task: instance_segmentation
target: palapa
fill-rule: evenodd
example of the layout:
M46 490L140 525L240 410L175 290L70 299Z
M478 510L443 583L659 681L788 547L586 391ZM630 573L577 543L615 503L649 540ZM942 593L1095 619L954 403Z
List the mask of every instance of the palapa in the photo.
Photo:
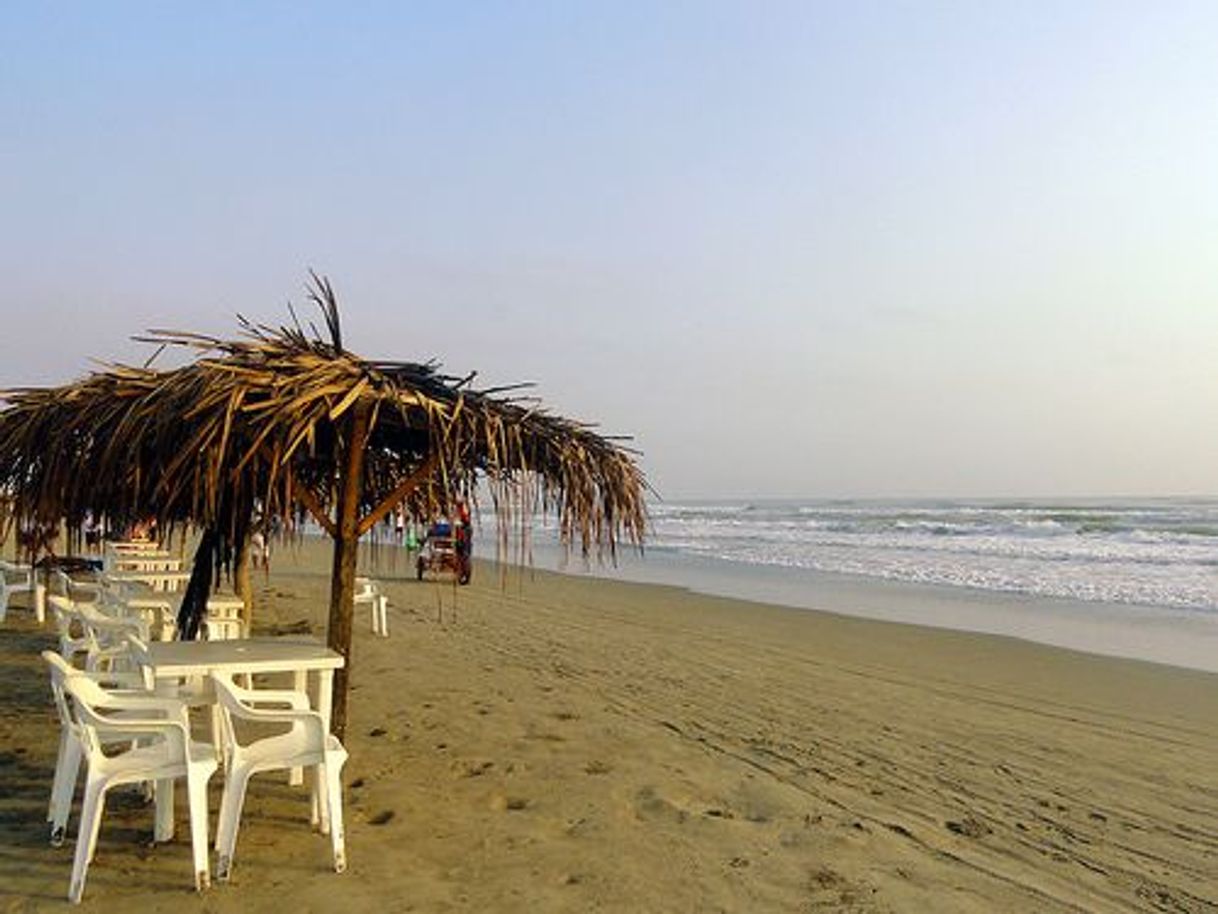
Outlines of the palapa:
M401 504L419 520L448 511L456 495L474 496L479 478L485 481L501 531L526 526L537 511L554 513L562 542L585 553L614 553L620 541L642 544L646 525L645 482L632 451L588 425L549 414L517 387L476 390L471 375L461 378L443 374L436 363L367 361L344 349L336 298L329 282L314 275L308 296L323 312L326 334L298 322L275 328L241 319L241 338L232 341L176 331L151 331L142 341L194 351L195 361L174 370L111 365L65 387L10 389L0 399L0 541L16 528L65 521L71 531L91 515L122 522L155 515L163 529L201 528L204 532L186 605L200 607L215 576L214 563L240 558L252 527L280 519L284 530L297 530L305 516L313 518L335 543L327 642L348 661L336 678L334 732L343 734L350 667L354 577L359 539Z

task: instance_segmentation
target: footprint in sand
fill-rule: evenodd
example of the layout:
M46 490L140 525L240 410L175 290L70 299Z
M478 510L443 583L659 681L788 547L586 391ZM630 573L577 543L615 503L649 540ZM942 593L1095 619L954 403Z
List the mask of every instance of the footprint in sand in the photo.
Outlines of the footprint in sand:
M491 770L495 765L494 761L486 760L474 761L466 760L461 761L454 761L452 768L455 774L460 778L470 778L479 777Z
M975 839L984 837L992 833L992 829L983 822L971 816L967 816L959 821L946 821L945 826L949 831L962 836Z
M844 908L870 910L869 896L876 895L876 889L864 883L852 883L840 874L827 867L822 866L810 872L807 885L810 904L814 907L826 907L837 911Z
M632 805L632 809L636 818L645 821L650 820L669 819L681 824L685 823L688 818L688 812L667 799L659 795L654 787L645 787L636 792Z
M490 799L490 806L493 811L521 811L527 809L531 802L525 798L497 793Z

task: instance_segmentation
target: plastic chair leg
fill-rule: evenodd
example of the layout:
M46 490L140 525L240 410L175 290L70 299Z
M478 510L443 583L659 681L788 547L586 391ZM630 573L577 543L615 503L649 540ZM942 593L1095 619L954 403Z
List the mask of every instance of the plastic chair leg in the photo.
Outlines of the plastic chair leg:
M326 774L326 767L324 763L320 763L312 768L313 783L310 824L317 831L324 836L331 833L331 806L329 794L329 787Z
M192 776L187 774L191 827L191 834L196 890L202 892L210 886L208 826L207 779L200 775Z
M308 694L308 672L301 670L297 670L292 673L293 681L292 689L295 691ZM290 786L301 786L304 782L304 776L303 769L299 767L290 769L288 782Z
M69 901L75 904L80 902L83 895L88 866L91 861L96 846L105 799L105 789L103 784L90 780L86 786L84 801L82 806L81 823L78 836L68 897Z
M216 758L223 770L227 770L229 750L225 738L225 733L222 723L222 713L218 704L213 703L209 707L209 719L211 743L214 748Z
M219 881L227 882L230 878L240 817L250 774L245 769L234 766L227 776L223 792L217 828L216 847L218 858L216 873Z
M54 820L58 794L62 788L61 782L65 773L65 763L69 737L66 727L61 727L53 783L48 806L47 819L48 823Z
M321 797L320 780L314 775L312 788L310 792L310 828L320 833L322 826L321 805L322 801Z
M335 871L340 874L346 870L345 843L342 803L341 764L330 763L319 767L323 768L326 782L326 803L328 810Z
M55 780L52 790L50 817L51 827L50 844L57 847L64 843L73 794L81 760L80 746L74 740L67 738L63 747L62 761L57 765Z

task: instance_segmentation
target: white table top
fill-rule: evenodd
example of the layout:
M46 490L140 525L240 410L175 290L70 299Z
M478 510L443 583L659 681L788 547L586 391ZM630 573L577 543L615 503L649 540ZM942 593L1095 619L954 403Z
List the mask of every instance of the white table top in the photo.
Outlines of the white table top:
M108 572L104 575L109 580L117 582L147 582L151 580L161 581L188 582L192 573L188 571L174 570L175 571L165 570L161 571L151 570L140 571L136 570L125 570L121 571Z
M153 557L139 555L141 556L119 556L111 564L112 572L139 571L177 571L182 570L183 561L176 557Z
M154 642L148 645L149 656L155 677L170 677L204 675L210 672L241 673L324 670L333 670L344 666L344 657L319 642L286 638L258 638L212 641L188 641Z
M176 610L184 597L183 591L164 593L153 592L131 597L122 597L120 601L130 607L139 608L166 607ZM231 610L244 608L244 602L240 597L212 596L208 598L207 605L209 609Z
M221 608L226 609L244 609L244 599L234 596L210 596L207 601L207 605L209 609Z
M160 548L155 544L111 544L107 544L100 557L104 557L107 561L125 561L143 559L158 560L156 559L186 558L183 554Z

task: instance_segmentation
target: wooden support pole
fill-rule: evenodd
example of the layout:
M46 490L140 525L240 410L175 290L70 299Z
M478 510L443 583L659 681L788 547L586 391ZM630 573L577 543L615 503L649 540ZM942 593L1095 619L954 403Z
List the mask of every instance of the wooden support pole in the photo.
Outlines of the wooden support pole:
M251 576L250 536L247 531L246 541L241 551L241 558L236 571L236 579L237 591L242 600L243 604L241 613L244 630L247 636L252 630L253 596Z
M219 535L214 528L205 528L197 546L191 574L179 608L177 620L177 640L196 640L200 635L201 627L206 615L206 606L211 590L215 567L214 562Z
M331 597L328 630L328 646L345 657L345 665L336 671L332 716L332 732L340 739L344 738L347 719L348 689L352 667L351 645L354 602L354 586L359 536L359 505L362 488L364 457L370 414L369 405L361 400L351 409L345 452L339 455L340 478L335 528Z

